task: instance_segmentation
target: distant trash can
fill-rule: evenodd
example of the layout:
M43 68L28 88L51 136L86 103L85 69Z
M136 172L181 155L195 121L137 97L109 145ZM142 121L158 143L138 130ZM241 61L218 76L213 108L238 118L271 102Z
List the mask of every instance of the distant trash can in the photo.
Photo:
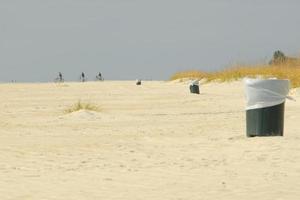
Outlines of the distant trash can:
M284 128L284 114L285 100L287 97L289 90L289 80L271 79L253 79L248 78L244 79L246 94L247 101L246 114L246 133L248 137L263 136L283 136Z
M189 86L190 90L190 92L196 94L200 94L199 85L199 81L195 80L191 82Z
M141 85L141 80L139 79L136 80L136 85Z

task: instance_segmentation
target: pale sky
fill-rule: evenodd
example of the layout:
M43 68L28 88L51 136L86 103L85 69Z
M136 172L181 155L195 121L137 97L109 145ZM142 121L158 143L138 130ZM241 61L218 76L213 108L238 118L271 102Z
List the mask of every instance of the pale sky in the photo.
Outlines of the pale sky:
M142 79L167 80L175 71L194 69L210 71L224 68L234 63L250 63L265 62L269 60L275 50L282 50L285 54L295 56L300 55L300 0L294 0L0 0L0 82L13 80L22 81L43 82L52 81L61 70L66 80L72 81L77 80L83 70L91 81L101 71L105 79L120 80L141 78Z

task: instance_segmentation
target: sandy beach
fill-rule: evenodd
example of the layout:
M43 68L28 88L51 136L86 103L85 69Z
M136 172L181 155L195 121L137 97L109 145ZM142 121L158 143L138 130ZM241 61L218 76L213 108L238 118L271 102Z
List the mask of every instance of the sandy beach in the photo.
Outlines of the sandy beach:
M261 137L247 138L245 131L245 104L244 87L242 81L227 83L210 83L200 86L201 95L190 94L186 83L172 82L146 81L140 86L136 86L134 81L107 81L103 82L70 83L56 84L52 83L30 84L13 83L0 85L0 200L97 200L101 199L144 200L212 200L220 199L237 200L280 200L295 200L300 198L300 100L300 92L293 90L292 95L297 101L286 101L284 137ZM96 112L83 110L67 114L63 111L79 101L98 105L102 111Z

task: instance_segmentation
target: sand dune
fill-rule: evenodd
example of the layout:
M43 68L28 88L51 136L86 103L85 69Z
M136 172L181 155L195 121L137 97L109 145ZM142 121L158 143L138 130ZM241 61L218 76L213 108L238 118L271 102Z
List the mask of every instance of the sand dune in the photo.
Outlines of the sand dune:
M222 83L212 83L201 86L201 95L190 94L186 83L148 81L137 87L134 81L108 81L100 82L53 84L0 84L0 186L0 199L15 200L97 199L148 200L159 199L163 200L236 199L261 199L265 200L284 199L300 199L300 128L299 124L300 114L300 101L286 101L285 137L246 138L245 129L245 104L244 91L242 82ZM79 100L101 106L101 112L96 112L83 110L67 114L63 111ZM295 99L299 99L300 93L297 89L290 92Z

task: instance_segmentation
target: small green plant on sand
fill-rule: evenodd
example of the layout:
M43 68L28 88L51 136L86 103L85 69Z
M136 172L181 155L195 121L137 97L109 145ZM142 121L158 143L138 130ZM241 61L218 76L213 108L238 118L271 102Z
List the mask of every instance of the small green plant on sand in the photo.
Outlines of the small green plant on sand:
M100 112L101 110L98 106L91 103L84 103L80 101L78 101L78 102L74 104L69 108L65 109L65 113L70 113L75 112L81 110L86 110L91 111Z

